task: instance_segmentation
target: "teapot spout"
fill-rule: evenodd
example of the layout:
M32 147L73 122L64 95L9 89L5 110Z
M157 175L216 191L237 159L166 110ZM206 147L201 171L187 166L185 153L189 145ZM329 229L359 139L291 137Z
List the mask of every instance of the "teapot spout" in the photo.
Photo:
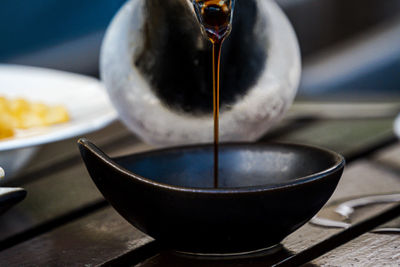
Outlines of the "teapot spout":
M201 28L205 36L207 36L213 43L218 41L221 42L230 34L232 27L233 14L234 10L235 2L234 0L192 0L193 5L196 16L201 26Z

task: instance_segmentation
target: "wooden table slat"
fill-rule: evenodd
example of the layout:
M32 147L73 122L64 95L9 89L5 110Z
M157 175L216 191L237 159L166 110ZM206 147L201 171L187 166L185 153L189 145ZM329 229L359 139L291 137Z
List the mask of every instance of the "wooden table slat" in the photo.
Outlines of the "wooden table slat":
M22 244L0 253L0 266L94 266L105 262L144 245L152 241L152 239L134 228L115 212L112 208L108 207L83 218L63 226L54 231L49 232Z
M387 141L395 140L392 128L393 122L393 118L384 118L382 119L373 119L369 120L363 119L333 120L329 120L319 121L313 124L308 127L304 127L296 131L290 132L277 139L283 141L310 144L328 148L343 154L348 160L361 154L369 148Z
M103 199L94 184L87 177L86 170L80 166L76 166L60 173L56 173L43 179L33 182L24 187L28 190L28 194L25 200L2 216L0 223L0 247L4 246L2 243L13 236L38 226L63 215L72 212L76 209L83 206Z
M374 161L382 165L398 174L400 174L400 142L397 142L397 143L381 151L375 155L372 159Z
M368 233L340 247L313 261L313 264L320 266L339 267L344 266L361 266L365 267L386 266L400 266L400 235L396 234L376 234Z

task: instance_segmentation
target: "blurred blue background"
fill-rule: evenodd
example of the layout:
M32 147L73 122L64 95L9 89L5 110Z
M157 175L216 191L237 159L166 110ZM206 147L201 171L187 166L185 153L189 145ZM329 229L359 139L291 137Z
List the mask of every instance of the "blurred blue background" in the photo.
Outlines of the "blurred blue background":
M276 0L291 20L298 37L303 57L303 75L299 93L299 99L358 100L389 100L400 99L400 0ZM0 63L11 63L47 67L95 76L98 76L98 58L101 42L106 28L114 15L125 0L57 0L2 0L0 4Z
M97 75L97 59L100 45L105 29L114 15L125 1L121 0L38 0L1 0L0 5L0 62L6 62L54 68L93 75Z

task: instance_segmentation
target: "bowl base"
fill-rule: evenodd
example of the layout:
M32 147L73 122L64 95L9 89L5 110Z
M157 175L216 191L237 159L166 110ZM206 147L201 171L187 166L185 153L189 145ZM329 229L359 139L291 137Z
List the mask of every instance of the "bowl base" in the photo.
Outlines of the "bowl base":
M198 253L181 251L175 250L171 252L179 256L199 259L220 260L229 260L238 259L255 258L262 257L277 253L279 251L284 247L280 244L276 244L269 247L256 250L242 252L228 253Z

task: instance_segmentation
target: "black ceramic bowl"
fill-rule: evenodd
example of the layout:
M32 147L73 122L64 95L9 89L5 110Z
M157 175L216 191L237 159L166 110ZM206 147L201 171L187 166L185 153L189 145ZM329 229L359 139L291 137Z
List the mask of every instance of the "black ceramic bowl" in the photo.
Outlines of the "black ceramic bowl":
M172 249L186 252L212 254L239 253L258 250L278 244L283 238L300 227L315 215L332 195L341 176L345 163L343 157L334 152L315 147L287 144L228 144L220 146L219 165L220 188L213 189L213 145L204 145L164 149L160 150L111 159L89 141L81 138L79 145L81 153L91 177L104 196L123 217L136 227Z

